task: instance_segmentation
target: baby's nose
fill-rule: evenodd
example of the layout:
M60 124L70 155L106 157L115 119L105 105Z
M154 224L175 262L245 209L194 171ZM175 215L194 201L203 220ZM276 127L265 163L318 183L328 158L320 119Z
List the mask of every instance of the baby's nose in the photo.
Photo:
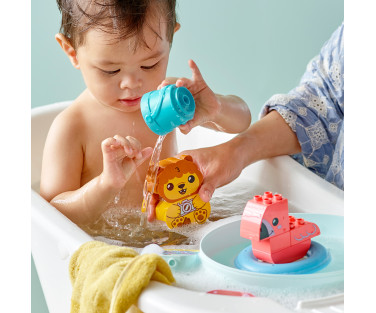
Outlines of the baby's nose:
M177 186L181 189L184 188L185 184L184 183Z
M125 74L122 78L121 76L120 87L122 89L134 89L140 87L141 83L140 79L136 75L132 73L127 73L129 74Z

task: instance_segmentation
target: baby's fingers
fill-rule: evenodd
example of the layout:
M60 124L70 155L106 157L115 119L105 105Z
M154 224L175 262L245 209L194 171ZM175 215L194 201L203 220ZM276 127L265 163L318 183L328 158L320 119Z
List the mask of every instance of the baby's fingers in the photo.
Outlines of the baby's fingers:
M179 78L176 82L176 86L179 87L187 87L185 88L190 89L192 86L194 82L191 80L187 78Z
M175 84L177 80L177 78L175 77L167 77L167 78L163 80L161 84L157 87L157 90L159 90L164 87L168 85Z
M119 135L115 135L114 138L116 141L120 143L123 147L124 151L128 157L133 158L134 156L134 150L133 150L131 142L127 139L131 136L128 136L125 138Z
M188 134L192 129L194 127L192 123L192 119L190 122L189 120L186 124L182 125L179 126L180 131L184 134Z
M201 125L209 121L207 121L207 120L201 116L198 109L195 113L194 118L189 121L186 124L182 125L179 126L180 131L184 134L188 134L194 127Z
M203 80L203 79L202 75L197 65L194 61L190 59L188 62L189 67L191 68L192 74L192 80L197 81Z
M140 157L135 160L136 167L140 165L152 155L153 149L154 148L148 147L143 149L140 152Z
M129 151L126 150L124 145L127 144L124 138L119 136L115 136L106 139L102 141L101 146L102 151L104 160L106 162L112 162L116 160L122 160L128 155Z
M102 141L101 145L102 151L106 152L111 151L112 147L116 147L121 145L122 144L113 137L111 137Z
M102 141L101 146L102 152L106 155L111 155L115 157L119 157L122 158L124 154L124 138L119 138L119 136L113 136L115 137L110 137Z
M142 157L141 148L141 143L135 138L131 136L127 136L126 139L129 143L129 146L132 150L132 156L136 158L136 159L140 159Z
M185 78L179 78L176 82L176 86L179 87L186 87L191 92L194 97L204 89L207 87L207 86L203 78L199 69L196 64L193 60L189 60L188 63L191 69L192 73L192 77L191 79Z

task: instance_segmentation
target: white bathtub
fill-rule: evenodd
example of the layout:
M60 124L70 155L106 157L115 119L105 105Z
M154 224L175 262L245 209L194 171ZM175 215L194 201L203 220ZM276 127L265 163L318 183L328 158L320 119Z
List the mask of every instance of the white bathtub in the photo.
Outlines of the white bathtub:
M50 124L56 115L70 103L63 102L32 109L31 126L31 187L32 253L45 297L50 313L64 313L69 312L70 306L71 286L68 274L68 265L70 257L75 250L82 244L93 239L38 195L43 147ZM279 157L256 163L246 168L241 175L256 182L263 189L254 191L258 193L266 190L277 191L287 198L293 200L295 212L344 215L343 192L307 170L288 157ZM138 304L141 310L152 313L183 312L274 312L294 312L269 299L258 297L251 298L213 295L165 285L152 281L149 286L141 293ZM232 135L217 133L204 129L196 129L187 136L178 135L179 150L194 148L217 144L230 139ZM295 311L300 312L331 312L326 310L330 307L341 313L343 309L343 294L325 298L299 302Z

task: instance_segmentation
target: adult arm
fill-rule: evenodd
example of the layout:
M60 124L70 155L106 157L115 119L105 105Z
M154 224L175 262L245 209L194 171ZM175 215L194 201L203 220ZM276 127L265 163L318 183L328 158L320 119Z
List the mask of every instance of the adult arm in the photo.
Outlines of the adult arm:
M188 154L192 156L195 162L199 167L204 176L204 180L199 192L201 199L206 202L210 200L215 189L229 183L239 176L242 170L247 166L257 161L275 156L298 153L300 152L300 146L295 134L278 112L273 111L257 122L252 125L244 132L235 137L229 141L213 147L203 148L195 150L184 151L182 154Z

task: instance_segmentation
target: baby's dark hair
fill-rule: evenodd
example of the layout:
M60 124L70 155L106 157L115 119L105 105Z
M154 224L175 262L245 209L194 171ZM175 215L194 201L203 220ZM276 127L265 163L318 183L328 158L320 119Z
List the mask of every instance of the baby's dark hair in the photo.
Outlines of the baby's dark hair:
M159 13L167 23L167 38L171 44L172 42L175 26L177 22L175 8L176 4L176 0L57 0L58 7L62 14L62 18L60 32L68 38L75 49L84 43L86 31L94 27L107 33L116 35L116 39L120 40L129 38L135 36L137 40L137 45L141 43L146 45L143 35L143 28L147 14L154 14Z

